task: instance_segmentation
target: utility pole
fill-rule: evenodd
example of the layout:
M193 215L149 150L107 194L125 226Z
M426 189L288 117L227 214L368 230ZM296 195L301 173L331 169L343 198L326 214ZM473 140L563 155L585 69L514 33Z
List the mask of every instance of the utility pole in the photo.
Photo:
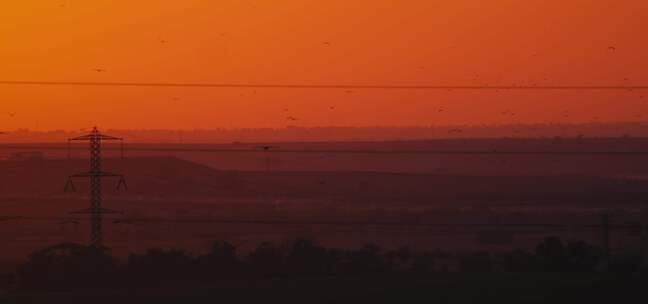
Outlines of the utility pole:
M263 150L265 153L266 151L265 160L265 168L266 172L270 172L271 170L271 160L269 155L267 154L271 149L278 148L278 147L266 145L267 146L259 146L256 148Z
M90 178L90 208L71 213L76 214L91 214L90 245L96 247L102 246L102 215L120 213L120 212L102 208L102 178L107 177L115 177L120 179L117 185L117 190L123 189L127 190L126 182L123 175L106 172L102 171L102 166L101 145L102 141L121 141L121 155L123 159L123 139L106 135L100 133L96 126L91 133L86 135L74 138L68 139L68 148L71 141L88 141L90 144L90 171L73 175L69 177L65 187L65 192L76 191L72 180L76 177Z

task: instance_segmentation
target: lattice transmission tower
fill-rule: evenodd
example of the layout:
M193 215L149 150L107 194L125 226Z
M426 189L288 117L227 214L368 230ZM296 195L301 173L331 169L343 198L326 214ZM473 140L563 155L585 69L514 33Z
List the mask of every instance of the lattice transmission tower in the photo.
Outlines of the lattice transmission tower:
M124 176L120 174L111 173L102 171L102 141L121 141L121 157L124 158L123 139L121 138L101 134L95 126L91 133L83 136L68 139L68 158L70 158L70 143L74 141L88 141L90 144L90 171L69 176L65 188L65 192L76 191L72 178L79 177L89 178L90 182L90 208L71 213L76 214L91 214L90 245L98 247L102 245L102 216L105 214L117 214L122 212L107 209L102 207L102 178L119 178L116 188L118 191L122 189L127 190L127 185Z

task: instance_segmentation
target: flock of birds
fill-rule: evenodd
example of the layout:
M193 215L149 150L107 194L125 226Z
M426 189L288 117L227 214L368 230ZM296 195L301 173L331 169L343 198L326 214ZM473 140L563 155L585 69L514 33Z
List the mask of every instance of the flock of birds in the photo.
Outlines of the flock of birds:
M301 119L292 115L285 116L285 120L291 122L296 122ZM501 115L508 116L514 116L517 114L509 110L504 111L500 112ZM107 69L99 67L92 69L95 73L106 73ZM168 40L158 37L157 39L159 43L164 44L168 43ZM617 48L614 46L608 46L607 50L611 52L616 52ZM447 132L450 133L460 133L464 130L456 129L452 129ZM442 113L446 111L445 107L441 107L435 110L438 113ZM8 112L7 115L12 118L16 116L16 112ZM328 41L323 41L322 44L326 46L330 46L333 44ZM349 94L354 93L354 90L345 90L344 93ZM180 97L174 97L171 99L175 102L180 101ZM336 110L336 106L330 106L327 108L331 111ZM563 116L565 118L569 116L568 111L564 111ZM639 118L644 116L638 113L635 117ZM643 94L638 98L644 99ZM476 76L474 80L477 80L480 76ZM288 109L284 109L284 112L289 112ZM629 80L629 78L624 78L625 81ZM423 68L421 65L419 68ZM256 91L252 92L256 94Z

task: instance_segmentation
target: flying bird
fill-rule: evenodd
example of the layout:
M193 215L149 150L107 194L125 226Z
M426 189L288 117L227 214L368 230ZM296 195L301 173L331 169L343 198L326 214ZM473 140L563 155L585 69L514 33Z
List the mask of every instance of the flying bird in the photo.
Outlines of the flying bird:
M287 120L295 121L299 120L298 118L291 116L286 117Z
M257 146L258 149L261 149L265 151L268 151L273 148L279 148L275 146L269 146L265 145L267 146Z
M106 72L106 70L101 68L96 68L92 70L94 70L94 71L99 73Z
M608 49L610 51L616 51L616 47L612 46L609 46Z

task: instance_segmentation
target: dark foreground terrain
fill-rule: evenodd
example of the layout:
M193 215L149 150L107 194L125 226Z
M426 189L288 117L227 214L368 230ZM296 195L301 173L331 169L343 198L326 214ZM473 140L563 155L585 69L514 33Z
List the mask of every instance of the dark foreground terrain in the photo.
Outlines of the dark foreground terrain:
M372 242L391 248L407 245L425 249L448 248L470 250L480 248L494 250L531 247L548 234L597 243L601 243L601 215L608 214L612 222L611 241L613 248L638 247L646 211L645 203L648 199L648 180L636 176L612 175L555 175L521 176L499 175L497 171L482 171L482 175L455 175L451 174L336 171L241 171L222 170L172 157L141 157L123 159L109 158L104 161L105 170L125 174L129 188L127 192L115 191L116 179L104 181L105 207L124 212L106 217L104 227L105 239L117 255L158 247L178 246L196 251L205 251L212 239L227 239L248 250L251 244L307 236L329 246L346 247L365 242ZM87 159L39 159L0 162L0 240L3 244L2 261L20 259L43 245L64 242L85 243L88 235L88 217L69 213L88 207L88 180L74 179L76 193L63 192L68 175L87 170Z
M645 289L646 276L588 275L555 274L545 275L518 275L514 274L486 275L473 274L469 275L439 275L425 276L411 275L363 275L348 277L290 278L260 279L250 280L230 279L208 286L188 288L170 288L146 290L116 291L80 291L72 293L18 293L0 297L0 301L8 303L213 303L405 303L646 303L648 299Z
M104 243L111 251L76 245L88 243L89 217L70 213L88 207L88 181L74 178L75 192L63 192L68 176L89 170L85 152L74 150L72 159L66 159L64 146L59 145L23 159L3 149L6 159L0 162L0 302L17 303L265 302L276 303L406 303L417 302L466 303L645 303L648 199L648 141L641 139L582 139L471 140L365 143L279 143L276 154L258 150L258 144L198 145L135 145L124 160L116 157L118 149L105 152L104 170L125 175L129 191L116 191L117 180L104 180L104 207L124 212L104 217ZM489 152L485 154L425 154L429 151L469 150ZM559 151L555 154L502 154L497 151ZM149 151L158 148L172 149L165 152Z
M49 247L36 252L13 274L7 273L0 282L0 300L10 303L138 303L142 302L193 303L220 301L242 303L266 302L275 303L405 303L433 302L450 303L644 303L648 298L645 288L648 262L641 253L608 255L603 249L581 242L563 242L557 238L549 237L540 242L533 251L516 250L497 253L482 251L462 253L446 251L418 251L405 247L394 250L384 250L373 244L354 249L329 249L303 238L281 244L263 243L248 254L237 254L236 247L226 242L214 242L209 252L197 255L178 249L152 249L140 254L132 254L126 259L114 259L107 248L88 247L69 243ZM451 262L458 266L453 271L447 267Z

